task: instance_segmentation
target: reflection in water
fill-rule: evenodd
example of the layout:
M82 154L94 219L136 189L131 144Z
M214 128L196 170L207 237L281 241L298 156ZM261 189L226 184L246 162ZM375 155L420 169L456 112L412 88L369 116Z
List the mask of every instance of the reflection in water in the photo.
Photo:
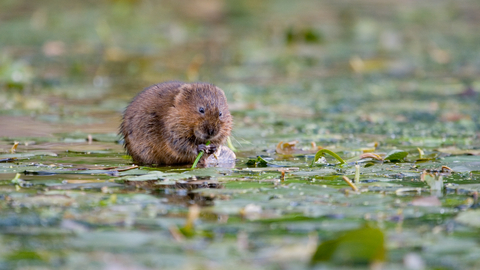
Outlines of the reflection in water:
M151 194L158 196L168 198L168 203L186 206L195 204L201 206L212 206L215 197L209 196L204 196L200 193L193 191L200 189L220 189L224 188L224 185L217 182L213 182L209 177L200 180L178 181L173 184L164 184L158 180L136 181L125 181L126 185L134 186L137 188L141 188L151 190Z

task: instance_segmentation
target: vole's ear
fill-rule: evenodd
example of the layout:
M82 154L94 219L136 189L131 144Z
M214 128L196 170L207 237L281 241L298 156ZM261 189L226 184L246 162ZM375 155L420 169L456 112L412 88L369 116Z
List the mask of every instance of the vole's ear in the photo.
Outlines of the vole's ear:
M220 88L216 86L214 86L218 93L219 92L222 96L226 96L225 95L224 91Z
M185 83L178 87L178 92L176 96L175 97L174 104L177 105L182 101L188 100L186 97L190 96L193 90L193 86L191 84Z

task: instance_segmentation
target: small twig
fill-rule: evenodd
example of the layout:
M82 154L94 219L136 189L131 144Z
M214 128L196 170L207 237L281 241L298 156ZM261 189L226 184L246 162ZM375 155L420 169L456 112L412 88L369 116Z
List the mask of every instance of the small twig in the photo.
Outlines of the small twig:
M450 173L453 172L453 171L454 170L449 167L445 165L444 164L441 168L441 171L444 172Z
M100 169L102 170L114 170L120 172L126 171L134 169L136 169L139 167L136 165L132 165L134 166L124 168L120 168L116 166L112 167L106 167Z
M355 165L355 172L354 183L358 183L356 184L360 183L360 165L356 164L358 165Z
M173 238L178 242L183 242L185 239L185 237L181 232L176 225L173 225L169 227L169 230Z
M15 141L13 146L11 147L10 152L12 154L16 152L17 147L19 144L19 142Z
M343 180L356 192L360 191L359 190L353 182L352 184L352 182L347 176L343 176Z
M383 161L383 158L377 154L373 153L363 153L365 154L361 154L359 158L362 159L368 158L372 158L378 160Z
M285 180L285 170L279 170L281 173L281 177L280 178L281 182L284 182Z

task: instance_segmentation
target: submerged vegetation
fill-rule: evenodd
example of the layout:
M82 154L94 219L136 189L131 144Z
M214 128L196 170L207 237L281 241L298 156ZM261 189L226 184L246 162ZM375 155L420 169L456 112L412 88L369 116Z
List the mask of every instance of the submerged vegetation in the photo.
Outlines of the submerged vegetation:
M316 269L332 268L421 269L478 269L480 265L480 215L478 194L480 190L480 34L480 4L476 1L397 2L393 1L245 1L223 0L178 1L119 0L77 3L48 0L39 2L9 1L0 2L0 193L0 269ZM207 81L224 88L235 123L229 146L236 149L237 161L234 168L140 167L132 164L117 133L123 110L134 95L151 84L169 80Z

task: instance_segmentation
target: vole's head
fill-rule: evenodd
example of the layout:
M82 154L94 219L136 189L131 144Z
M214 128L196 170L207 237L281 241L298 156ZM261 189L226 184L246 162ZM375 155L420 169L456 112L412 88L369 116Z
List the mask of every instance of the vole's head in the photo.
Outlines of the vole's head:
M213 143L223 143L230 134L232 126L232 118L229 112L226 98L224 92L219 88L211 84L203 83L184 84L180 89L180 92L175 96L174 104L179 120L184 127L189 129L190 136L198 143L205 143L210 140Z

